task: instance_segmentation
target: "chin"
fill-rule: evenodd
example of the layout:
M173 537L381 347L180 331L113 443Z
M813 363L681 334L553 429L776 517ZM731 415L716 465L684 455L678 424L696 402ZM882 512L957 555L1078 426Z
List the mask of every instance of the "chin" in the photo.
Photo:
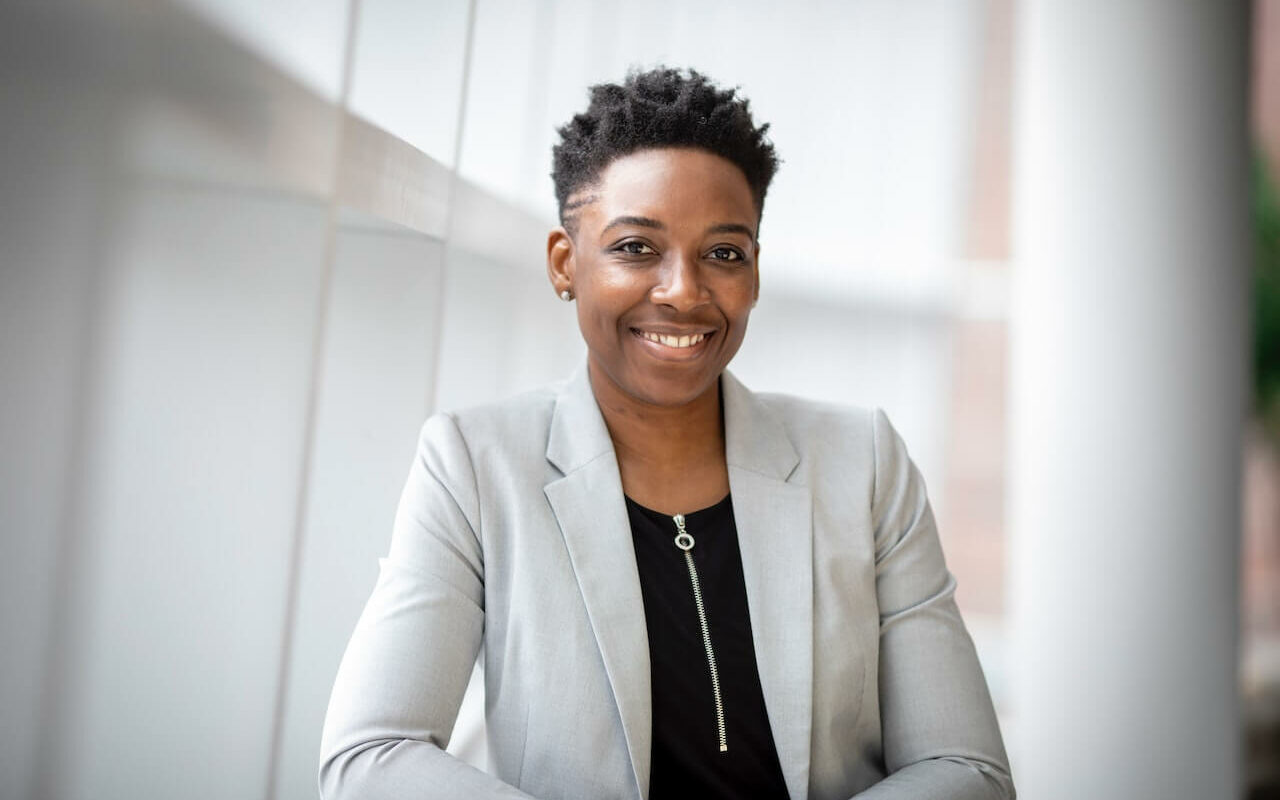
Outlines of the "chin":
M720 376L726 366L717 359L707 359L699 363L662 363L643 356L638 358L629 354L611 354L609 359L598 358L594 353L589 361L594 375L607 381L611 392L651 406L673 408L687 405L716 390Z
M620 387L630 395L649 404L664 407L679 407L693 402L708 392L714 390L718 382L720 370L709 376L699 376L695 381L685 377L677 379L664 378L655 376L630 382Z

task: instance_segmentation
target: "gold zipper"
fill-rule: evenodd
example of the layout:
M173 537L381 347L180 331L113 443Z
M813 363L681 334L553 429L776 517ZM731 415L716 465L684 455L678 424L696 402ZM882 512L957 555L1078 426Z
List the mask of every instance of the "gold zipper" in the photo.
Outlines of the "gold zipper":
M677 514L673 518L678 531L674 541L676 545L684 554L692 586L693 595L700 624L703 642L709 666L716 712L719 750L725 753L727 749L724 715L718 671L710 635L697 571L691 552L695 544L695 539L686 531L684 514Z

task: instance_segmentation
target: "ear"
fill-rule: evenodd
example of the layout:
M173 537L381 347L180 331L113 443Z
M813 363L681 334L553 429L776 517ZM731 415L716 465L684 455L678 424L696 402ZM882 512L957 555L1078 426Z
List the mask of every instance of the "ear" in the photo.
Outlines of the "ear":
M563 226L559 226L549 231L547 243L547 273L554 291L558 295L565 289L572 290L575 265L574 243L572 237Z

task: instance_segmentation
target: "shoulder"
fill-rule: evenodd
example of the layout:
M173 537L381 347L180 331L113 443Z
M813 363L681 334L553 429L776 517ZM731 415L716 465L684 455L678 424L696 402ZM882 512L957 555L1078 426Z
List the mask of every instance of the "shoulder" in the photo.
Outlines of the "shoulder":
M563 383L554 383L498 401L463 408L438 411L427 420L422 429L423 443L433 443L451 448L464 448L472 458L481 458L498 450L510 455L528 451L539 455L545 452L548 432L556 401L562 389Z
M879 551L892 545L895 536L908 528L905 521L917 518L927 506L924 484L900 436L883 410L877 407L846 406L803 399L788 395L761 393L756 398L783 426L800 456L797 474L828 507L844 508L845 513L856 513L848 504L867 510Z
M905 444L884 410L878 407L847 405L819 401L778 393L758 393L753 396L763 409L780 423L800 456L806 472L812 474L860 474L866 472L877 489L883 489L887 483L914 468Z
M793 444L803 455L833 449L845 453L865 450L869 456L874 445L879 420L885 419L884 412L877 408L824 402L782 393L758 393L753 396L761 406L782 425Z

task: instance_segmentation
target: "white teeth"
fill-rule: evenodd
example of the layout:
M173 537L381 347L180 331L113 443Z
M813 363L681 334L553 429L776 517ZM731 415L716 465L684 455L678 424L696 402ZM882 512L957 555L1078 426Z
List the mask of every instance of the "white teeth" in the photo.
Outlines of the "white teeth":
M646 339L669 347L678 348L685 348L690 347L699 343L706 337L706 334L698 334L678 336L674 336L645 331L647 332L641 332L642 337Z

